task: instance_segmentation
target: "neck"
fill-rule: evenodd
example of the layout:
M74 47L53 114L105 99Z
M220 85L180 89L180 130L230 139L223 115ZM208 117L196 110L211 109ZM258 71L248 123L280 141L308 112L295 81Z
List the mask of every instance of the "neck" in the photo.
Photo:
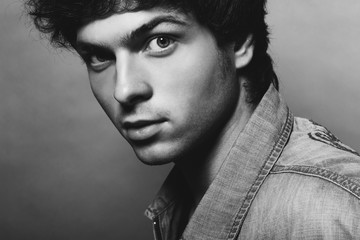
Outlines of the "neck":
M199 203L202 197L203 196L220 169L234 142L247 123L253 111L253 107L248 103L246 101L246 93L245 88L241 86L239 98L238 98L235 109L232 114L219 133L219 134L214 137L213 141L201 147L185 161L179 161L178 166L189 186L193 199L193 211Z

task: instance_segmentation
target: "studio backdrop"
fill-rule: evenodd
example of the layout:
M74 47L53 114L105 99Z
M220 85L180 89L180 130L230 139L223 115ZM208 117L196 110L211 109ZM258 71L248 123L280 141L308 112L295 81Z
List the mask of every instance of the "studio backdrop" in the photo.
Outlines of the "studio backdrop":
M45 40L39 41L40 37L22 11L21 0L0 0L0 208L0 239L104 240L127 239L152 239L151 223L142 214L172 166L152 167L144 165L137 160L131 149L112 125L92 95L88 80L85 66L76 54L52 49ZM267 19L271 30L271 45L270 49L280 81L280 89L295 115L307 117L326 126L345 143L360 151L360 66L360 0L271 0L268 5L269 15Z

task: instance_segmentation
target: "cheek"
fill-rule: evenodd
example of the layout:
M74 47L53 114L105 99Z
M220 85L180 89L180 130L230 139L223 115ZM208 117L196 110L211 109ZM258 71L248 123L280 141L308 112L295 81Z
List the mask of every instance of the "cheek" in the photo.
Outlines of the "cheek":
M109 69L100 73L89 73L89 76L90 84L93 94L101 106L112 121L116 120L115 119L116 113L116 104L115 100L113 96L114 90L114 80L113 73L114 72L110 67Z
M193 51L185 50L187 51L182 51L170 60L167 59L166 68L162 69L161 74L157 79L164 79L159 81L159 92L162 97L167 100L167 104L172 105L177 108L177 110L182 111L185 109L193 108L198 105L211 99L217 88L218 81L222 81L218 78L217 69L218 65L217 58L217 53L198 48Z
M171 118L176 130L173 137L190 142L207 131L215 124L219 124L219 120L228 110L233 104L232 97L236 88L233 74L223 74L223 69L220 63L218 53L215 49L212 53L206 49L202 51L198 50L191 51L192 54L181 54L167 63L167 67L157 79L163 79L163 81L159 81L158 98L156 98L157 104L162 106L171 111ZM208 49L214 49L213 47Z

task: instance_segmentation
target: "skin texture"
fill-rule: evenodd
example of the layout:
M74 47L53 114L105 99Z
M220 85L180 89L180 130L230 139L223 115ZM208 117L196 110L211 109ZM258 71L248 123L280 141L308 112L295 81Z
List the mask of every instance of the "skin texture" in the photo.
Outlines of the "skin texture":
M236 76L231 48L226 49L221 53L218 49L216 41L210 32L205 28L199 25L191 16L176 12L163 11L159 9L154 9L150 11L130 12L113 15L108 18L91 22L78 31L78 51L87 63L88 67L91 86L95 96L118 130L131 145L139 159L148 164L160 164L178 160L200 148L204 145L204 140L210 138L222 129L234 111L237 103L240 91L240 84ZM152 29L140 32L135 30L159 17L163 19L158 21L155 27L150 23ZM137 32L134 37L133 31Z

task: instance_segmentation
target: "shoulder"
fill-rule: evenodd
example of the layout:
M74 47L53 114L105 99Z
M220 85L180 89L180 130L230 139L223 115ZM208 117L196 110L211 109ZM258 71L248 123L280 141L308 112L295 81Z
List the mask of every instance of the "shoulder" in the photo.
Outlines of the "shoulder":
M360 236L360 156L354 150L342 143L330 132L325 128L306 119L295 118L292 134L279 159L264 182L254 199L244 223L240 236L249 239L253 237L259 239L287 239L291 238L316 239L351 239L355 236Z
M306 183L305 179L309 181L318 181L320 178L324 184L338 189L339 193L347 192L360 199L360 155L351 148L341 142L337 137L324 127L309 120L302 118L295 118L294 125L289 141L275 165L271 171L271 174L282 175L287 174L289 178L299 178L294 175L299 175L304 176L300 179Z
M288 173L282 174L270 174L260 189L251 206L243 226L242 233L246 239L252 239L252 237L259 239L291 239L295 238L308 239L353 239L354 236L360 236L360 197L352 192L345 191L340 187L324 179L300 174Z
M290 160L288 154L297 155L295 159L292 159L292 161L297 160L310 160L314 157L319 158L319 157L326 158L333 156L356 158L360 159L360 154L350 147L343 143L332 133L325 127L311 120L303 118L295 117L294 120L293 127L289 141L284 150L284 153L282 154L283 160Z
M293 161L310 160L314 158L314 157L318 159L319 157L324 158L335 157L356 158L360 159L360 154L350 147L343 143L332 133L325 127L313 121L303 118L295 117L293 127L289 141L284 150L282 156L282 160ZM293 156L296 154L297 156L291 160L289 154Z
M275 166L272 170L272 173L284 173L289 172L322 178L339 185L344 186L348 184L348 182L354 182L360 185L360 155L354 150L340 141L337 137L324 127L309 120L302 118L295 118L294 125L289 141L285 147ZM360 188L358 194L360 197Z

